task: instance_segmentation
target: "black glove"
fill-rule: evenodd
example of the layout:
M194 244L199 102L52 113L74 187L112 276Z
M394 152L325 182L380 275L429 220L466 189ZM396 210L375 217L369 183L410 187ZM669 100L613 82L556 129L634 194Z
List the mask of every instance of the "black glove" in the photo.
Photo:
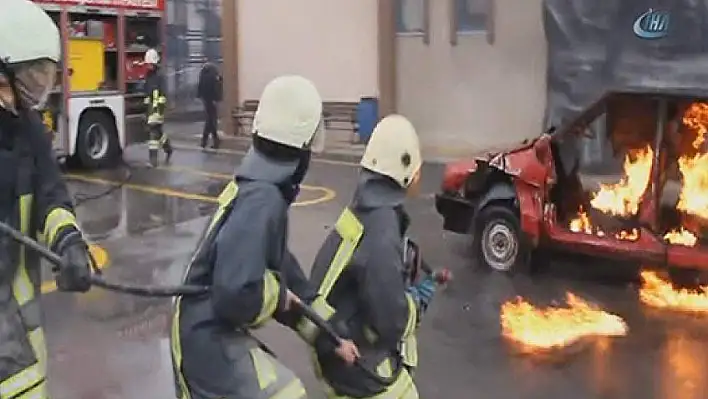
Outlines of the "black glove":
M59 269L55 277L58 289L61 291L74 292L86 292L91 288L90 275L91 275L90 258L88 251L88 246L83 239L80 232L74 231L61 238L57 246L57 252L61 257L64 263Z

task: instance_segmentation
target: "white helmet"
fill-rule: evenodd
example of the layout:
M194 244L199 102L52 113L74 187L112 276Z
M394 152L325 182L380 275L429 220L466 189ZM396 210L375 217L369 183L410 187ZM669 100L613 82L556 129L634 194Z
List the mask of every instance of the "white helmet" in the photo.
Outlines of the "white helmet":
M2 12L0 12L0 60L7 64L41 60L48 60L56 64L60 59L60 41L59 30L52 20L39 6L28 0L2 0Z
M415 128L409 120L402 115L388 115L378 123L374 129L361 160L360 165L366 169L389 177L398 183L401 187L405 188L409 186L422 164L419 142Z
M145 53L144 58L144 63L147 64L159 64L160 60L160 56L157 50L153 48L149 48Z
M278 77L267 84L260 98L258 107L253 119L253 132L260 137L292 148L309 148L317 152L315 140L322 136L322 99L315 85L309 80L300 76L291 75Z
M18 65L12 68L15 80L15 87L25 106L32 108L42 108L54 86L56 77L57 65L60 59L60 41L59 30L53 21L39 6L28 0L2 0L3 10L0 14L0 61L9 66Z

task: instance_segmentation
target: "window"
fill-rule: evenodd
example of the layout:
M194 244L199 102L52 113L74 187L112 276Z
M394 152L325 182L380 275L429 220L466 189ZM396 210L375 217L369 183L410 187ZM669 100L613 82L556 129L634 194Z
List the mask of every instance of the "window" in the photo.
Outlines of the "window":
M487 24L491 9L491 2L494 0L455 0L456 4L456 11L455 15L456 19L457 32L464 33L468 33L487 32L488 28Z
M425 9L427 1L425 0L396 0L396 13L397 33L404 33L424 34L425 30Z

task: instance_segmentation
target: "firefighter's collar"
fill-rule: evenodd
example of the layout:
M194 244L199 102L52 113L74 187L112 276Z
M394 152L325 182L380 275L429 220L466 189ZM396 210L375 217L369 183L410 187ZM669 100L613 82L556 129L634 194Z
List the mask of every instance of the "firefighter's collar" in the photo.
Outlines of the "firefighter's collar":
M365 208L392 207L399 206L404 203L406 196L406 191L402 188L393 180L383 175L365 169L361 169L359 181L354 197L354 206Z
M236 170L235 175L238 177L258 181L264 181L278 185L289 182L296 170L298 165L298 161L276 161L266 158L251 147Z

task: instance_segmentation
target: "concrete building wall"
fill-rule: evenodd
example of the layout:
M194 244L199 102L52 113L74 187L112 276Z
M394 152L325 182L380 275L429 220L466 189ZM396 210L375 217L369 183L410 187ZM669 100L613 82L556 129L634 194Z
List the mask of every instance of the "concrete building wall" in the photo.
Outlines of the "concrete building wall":
M409 117L417 127L428 155L463 156L469 152L510 145L527 137L537 136L540 132L545 107L546 44L542 26L541 0L428 0L429 12L427 25L429 44L425 44L421 31L425 30L424 0L402 0L402 14L409 24L408 33L400 33L397 41L397 111ZM457 45L450 44L451 32L455 32L454 17L459 10L457 1L488 8L476 9L491 19L482 22L483 26L472 26L481 22L468 18L468 21L458 21L461 30L468 29L458 34ZM492 36L486 35L484 23L491 29Z
M291 73L301 74L313 80L319 89L325 101L357 101L362 96L374 96L378 94L377 60L377 0L303 0L295 1L273 0L247 0L238 2L238 83L240 100L257 99L266 83L276 76Z

